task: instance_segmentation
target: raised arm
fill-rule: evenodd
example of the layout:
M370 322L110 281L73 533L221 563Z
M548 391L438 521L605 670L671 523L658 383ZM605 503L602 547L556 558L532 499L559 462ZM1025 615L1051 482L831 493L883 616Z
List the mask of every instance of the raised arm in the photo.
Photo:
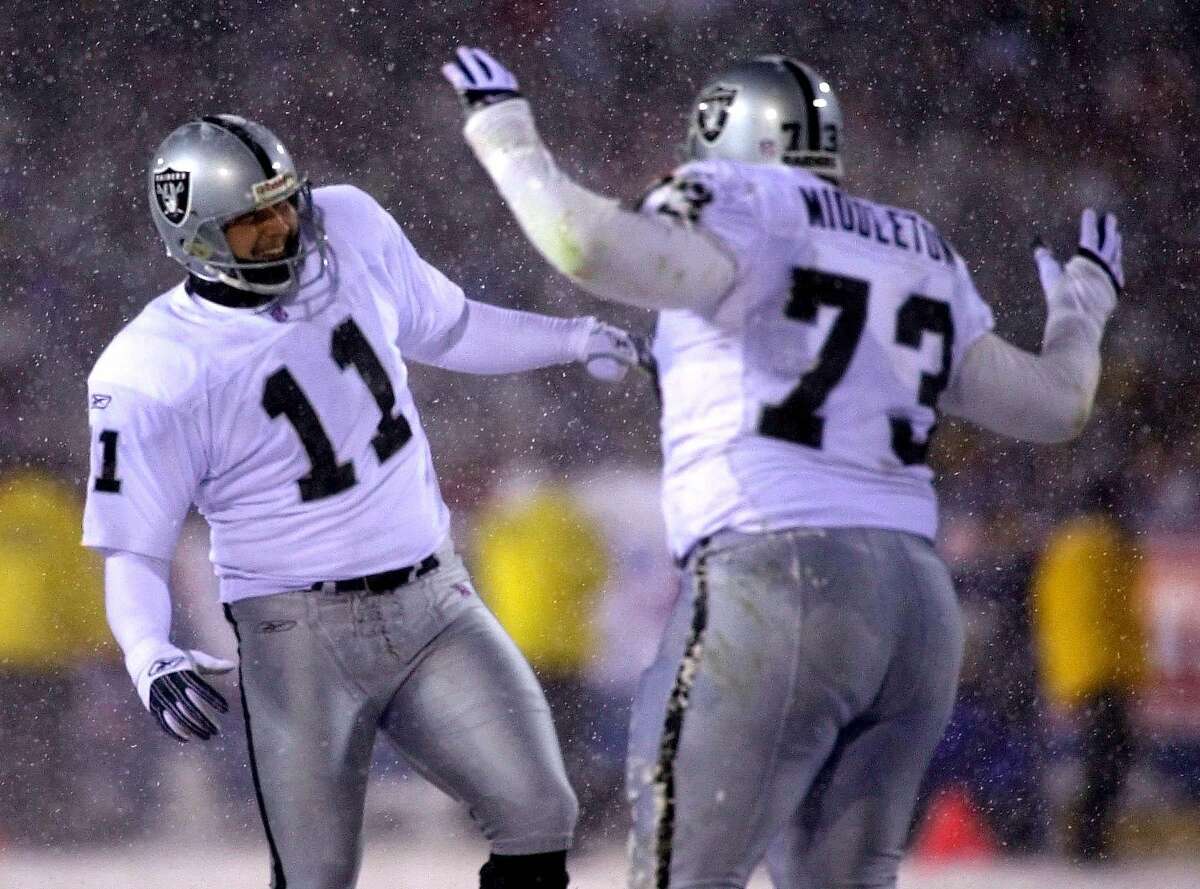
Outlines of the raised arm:
M1121 240L1115 217L1109 214L1099 221L1093 210L1086 210L1082 216L1079 252L1062 268L1044 246L1036 247L1035 256L1048 310L1042 348L1038 355L1019 349L993 334L985 334L971 346L939 402L941 411L966 419L992 431L1021 440L1057 444L1080 434L1091 412L1099 378L1101 362L1099 349L1106 323L1123 283Z
M651 309L688 308L703 311L711 309L730 290L735 278L735 263L713 238L696 229L668 226L652 218L622 208L617 201L599 196L572 181L560 170L538 134L528 102L519 96L515 77L482 50L459 49L457 59L442 70L463 99L468 115L464 135L535 248L557 269L592 294L603 299Z

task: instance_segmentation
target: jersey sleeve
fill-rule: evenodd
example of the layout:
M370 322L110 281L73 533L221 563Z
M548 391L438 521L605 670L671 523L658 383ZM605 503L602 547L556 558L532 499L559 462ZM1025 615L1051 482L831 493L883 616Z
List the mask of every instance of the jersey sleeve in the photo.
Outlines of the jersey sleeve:
M172 557L179 532L205 472L205 448L195 420L179 408L158 401L129 388L94 381L89 384L90 469L83 523L83 544L88 547L128 551L167 560Z
M392 216L379 206L380 223L384 232L384 260L390 277L394 283L399 317L398 345L403 349L417 351L443 341L463 316L466 301L462 289L420 256Z
M761 218L754 188L729 165L712 161L696 161L683 165L657 183L638 203L639 211L669 224L698 229L714 238L735 256L743 257L761 242Z
M955 253L955 309L954 368L958 367L967 351L979 338L994 328L994 317L991 309L979 293L963 259Z

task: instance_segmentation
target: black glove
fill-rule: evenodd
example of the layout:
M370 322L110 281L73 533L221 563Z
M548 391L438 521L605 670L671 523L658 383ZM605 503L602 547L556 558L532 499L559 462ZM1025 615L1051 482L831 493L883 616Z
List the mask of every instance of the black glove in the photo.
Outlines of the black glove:
M137 686L140 697L163 731L180 742L186 743L191 736L205 741L220 733L213 719L216 715L228 712L228 704L222 695L200 676L228 673L235 663L196 650L186 651L168 645L138 675Z

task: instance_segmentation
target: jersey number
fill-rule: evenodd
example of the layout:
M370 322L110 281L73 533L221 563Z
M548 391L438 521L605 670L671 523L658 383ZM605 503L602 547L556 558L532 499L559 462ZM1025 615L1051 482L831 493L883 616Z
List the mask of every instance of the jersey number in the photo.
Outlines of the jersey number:
M790 319L815 324L820 306L836 309L838 313L812 369L802 376L797 386L783 402L763 408L759 424L760 434L819 449L823 444L824 419L816 413L846 373L865 326L870 285L868 281L799 268L793 270L793 283L785 314ZM902 305L897 316L895 343L918 350L925 332L940 336L942 347L941 368L937 374L922 373L919 386L918 404L935 409L938 398L949 382L954 332L949 304L914 293ZM925 462L934 426L923 441L916 439L910 419L895 417L890 419L892 450L905 466Z
M119 435L118 431L105 429L100 432L98 439L102 447L102 461L101 472L96 478L94 484L94 490L99 492L119 494L121 490L121 482L116 476L118 439Z
M298 481L302 501L316 500L342 492L355 484L356 478L353 462L338 463L333 446L310 402L288 369L284 367L271 374L265 383L261 404L271 418L283 415L293 426L310 460L312 470ZM380 462L385 461L403 447L412 437L411 427L401 412L393 415L396 399L393 387L382 364L363 333L350 317L333 330L331 355L341 370L353 366L371 393L382 414L372 445Z

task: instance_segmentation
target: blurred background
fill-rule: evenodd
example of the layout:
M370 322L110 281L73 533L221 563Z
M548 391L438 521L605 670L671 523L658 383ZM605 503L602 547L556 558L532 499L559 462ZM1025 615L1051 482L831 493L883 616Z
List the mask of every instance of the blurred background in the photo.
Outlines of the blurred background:
M821 70L842 99L849 190L928 215L964 255L1006 338L1036 349L1045 313L1028 245L1040 233L1064 256L1074 249L1078 211L1089 204L1117 212L1124 232L1127 291L1109 329L1099 403L1086 433L1072 445L1034 448L946 421L934 448L944 520L940 544L956 575L971 632L959 706L930 772L913 841L914 861L956 869L984 862L1086 862L1090 878L1128 862L1200 861L1200 365L1197 361L1200 215L1200 20L1191 1L962 3L631 0L398 3L346 2L20 2L0 8L0 417L0 885L50 886L51 860L109 849L119 870L169 843L213 841L258 851L261 840L236 712L218 743L183 748L160 735L139 704L104 626L98 565L77 546L86 459L85 376L103 346L147 301L182 277L156 240L146 208L145 163L158 140L187 118L228 110L259 120L279 133L315 184L350 182L370 192L394 214L420 252L478 299L561 315L594 314L648 333L649 314L598 304L552 273L526 243L461 140L459 106L437 69L458 44L483 45L514 69L562 166L585 184L630 202L677 162L689 103L707 75L730 61L762 52L788 52ZM656 404L647 379L600 387L575 368L498 378L467 377L415 366L411 378L445 494L480 587L544 678L583 805L582 849L611 857L625 830L619 779L628 701L676 591L658 514ZM471 837L463 815L410 775L381 741L368 821L372 838ZM216 606L203 525L194 522L181 544L175 568L178 639L228 653L234 645ZM1189 867L1161 886L1200 885Z

